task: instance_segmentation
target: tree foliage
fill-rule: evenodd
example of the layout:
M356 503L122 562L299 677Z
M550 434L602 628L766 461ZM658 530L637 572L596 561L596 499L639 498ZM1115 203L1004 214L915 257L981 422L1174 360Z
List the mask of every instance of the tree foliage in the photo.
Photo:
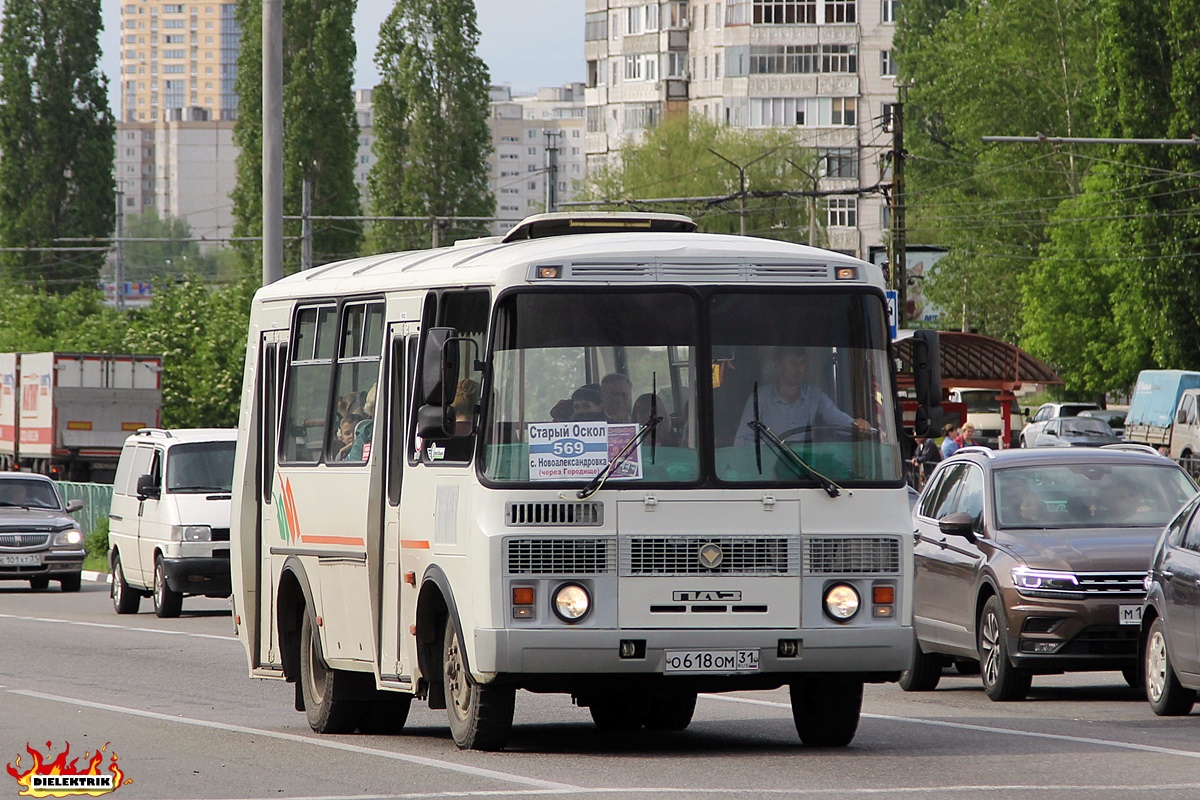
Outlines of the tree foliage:
M0 38L0 189L0 246L46 248L65 246L65 238L108 237L112 232L115 213L113 166L115 125L108 106L107 82L99 68L99 32L103 29L100 0L5 0ZM42 284L59 292L96 282L104 253L81 250L76 254L33 249L0 254L5 274L15 280Z
M142 213L125 217L125 237L131 241L124 244L125 278L132 281L150 281L160 276L192 272L211 276L215 270L215 257L203 256L197 242L193 240L191 227L183 217L160 217L156 209L151 208Z
M283 93L284 117L284 216L301 215L305 179L310 180L313 216L358 216L361 212L359 192L354 180L359 130L355 109L352 81L356 50L352 20L357 0L284 0ZM236 15L242 34L235 88L238 94L238 115L234 128L234 142L239 146L237 186L232 194L235 237L256 237L262 233L262 3L255 0L239 0ZM315 264L359 254L363 231L358 221L340 220L313 223L313 251ZM300 220L285 222L285 272L295 272L300 266ZM261 247L242 248L248 257L260 258Z
M373 93L375 113L375 161L367 181L373 210L379 216L491 217L496 203L488 186L488 156L492 148L488 123L490 78L486 66L476 53L479 37L474 0L398 0L381 28L375 59L381 78ZM428 246L430 237L427 223L381 223L373 233L371 247L378 250L414 249ZM484 232L485 224L465 222L454 223L445 233L443 242Z
M824 227L814 223L810 230L809 208L820 209L805 197L786 197L781 192L813 190L816 185L817 165L813 149L798 142L793 133L783 130L752 131L720 125L700 115L682 115L668 118L647 133L642 141L625 144L615 162L590 173L581 191L582 198L637 205L636 200L679 199L671 203L641 204L643 208L688 214L694 218L708 232L739 233L741 227L739 194L742 190L742 171L745 175L747 234L807 242L814 232L817 246L823 244Z

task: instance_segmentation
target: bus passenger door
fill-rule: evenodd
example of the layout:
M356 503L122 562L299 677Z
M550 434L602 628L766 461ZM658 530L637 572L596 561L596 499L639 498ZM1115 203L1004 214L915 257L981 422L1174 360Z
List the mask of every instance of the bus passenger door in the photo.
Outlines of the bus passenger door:
M400 515L401 488L407 459L405 422L410 398L409 379L409 341L416 342L417 336L406 331L414 323L403 323L392 326L388 341L387 368L386 416L380 416L381 421L386 420L386 429L383 487L383 556L382 599L377 636L380 674L382 682L413 682L412 663L406 658L405 645L409 625L414 622L415 600L415 586L404 583L404 571L413 569L405 565L402 557Z
M276 567L282 564L282 557L272 557L271 549L285 543L280 534L280 506L276 498L276 481L277 440L282 399L282 387L287 348L287 331L269 331L263 335L257 386L259 394L258 483L260 493L257 532L255 587L259 596L248 601L257 603L257 629L253 632L256 664L261 667L282 669L275 616Z

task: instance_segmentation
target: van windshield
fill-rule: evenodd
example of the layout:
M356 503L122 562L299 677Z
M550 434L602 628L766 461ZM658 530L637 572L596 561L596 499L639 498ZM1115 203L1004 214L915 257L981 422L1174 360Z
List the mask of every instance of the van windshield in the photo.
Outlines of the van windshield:
M175 493L230 492L232 487L235 447L235 441L223 441L176 445L170 449L167 461L166 480L166 491Z

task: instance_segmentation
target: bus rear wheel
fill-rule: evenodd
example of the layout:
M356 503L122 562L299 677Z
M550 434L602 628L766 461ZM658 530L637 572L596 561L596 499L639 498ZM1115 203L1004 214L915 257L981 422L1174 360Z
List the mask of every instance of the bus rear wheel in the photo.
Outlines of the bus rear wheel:
M803 745L810 747L844 747L853 740L860 717L863 695L863 681L857 675L814 675L790 686L790 696L795 726Z
M503 749L510 735L515 707L515 687L503 685L476 683L470 675L453 615L448 616L443 637L443 684L450 729L457 746L465 750L495 751Z
M315 625L311 615L304 613L301 627L300 656L300 672L298 679L303 696L304 708L310 727L316 732L324 734L351 733L355 731L362 716L361 691L361 682L356 682L357 674L329 668L321 655Z

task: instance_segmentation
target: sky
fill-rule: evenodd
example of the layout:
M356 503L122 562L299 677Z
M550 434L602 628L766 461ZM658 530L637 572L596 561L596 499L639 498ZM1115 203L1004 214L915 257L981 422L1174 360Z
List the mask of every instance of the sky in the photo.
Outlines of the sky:
M533 93L537 88L584 80L585 68L583 54L584 0L476 0L480 36L479 55L488 66L493 84L508 84L516 94ZM359 0L354 22L358 48L354 87L369 88L379 79L373 61L380 25L394 6L386 0ZM109 77L110 109L119 109L119 32L121 0L101 0L105 29L99 34L102 51L101 68Z

